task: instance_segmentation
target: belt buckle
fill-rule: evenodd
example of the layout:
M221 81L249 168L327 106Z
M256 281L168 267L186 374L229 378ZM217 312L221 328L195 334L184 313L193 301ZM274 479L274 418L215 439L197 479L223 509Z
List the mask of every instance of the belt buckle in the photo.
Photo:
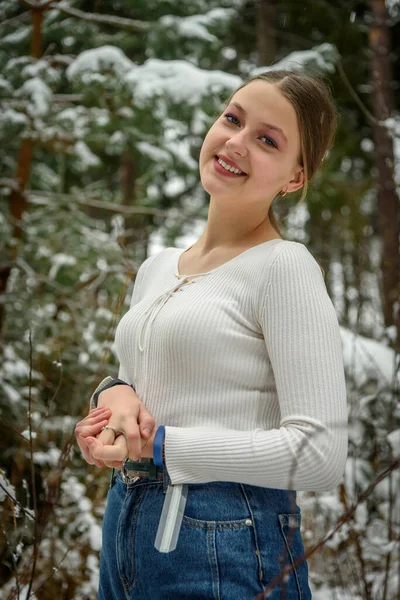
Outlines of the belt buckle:
M142 478L148 479L151 482L155 481L162 480L162 475L157 476L157 467L152 461L148 460L143 461L139 460L138 462L144 462L143 466L138 464L138 470L132 469L127 469L126 464L131 461L127 458L123 463L121 471L122 478L124 482L129 484L134 483L139 479ZM131 472L135 475L130 475Z
M121 471L121 476L124 483L128 484L132 484L139 480L140 478L140 476L129 476L124 464L123 465Z

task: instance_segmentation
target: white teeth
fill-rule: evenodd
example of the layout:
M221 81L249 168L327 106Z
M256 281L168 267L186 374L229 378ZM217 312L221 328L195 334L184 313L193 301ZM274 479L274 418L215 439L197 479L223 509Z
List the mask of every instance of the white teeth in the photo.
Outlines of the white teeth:
M218 158L218 163L224 168L228 171L232 172L236 174L242 174L243 172L229 165L222 160L223 159Z

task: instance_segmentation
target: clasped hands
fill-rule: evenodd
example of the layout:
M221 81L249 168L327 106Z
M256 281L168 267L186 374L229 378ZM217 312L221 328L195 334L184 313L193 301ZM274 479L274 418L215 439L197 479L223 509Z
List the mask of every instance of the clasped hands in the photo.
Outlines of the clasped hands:
M77 442L86 461L99 467L107 466L119 469L126 458L136 461L141 457L153 458L153 444L156 431L155 422L152 416L134 391L130 386L119 385L105 390L99 394L97 408L90 411L86 417L77 423L75 430ZM111 429L102 429L108 425Z

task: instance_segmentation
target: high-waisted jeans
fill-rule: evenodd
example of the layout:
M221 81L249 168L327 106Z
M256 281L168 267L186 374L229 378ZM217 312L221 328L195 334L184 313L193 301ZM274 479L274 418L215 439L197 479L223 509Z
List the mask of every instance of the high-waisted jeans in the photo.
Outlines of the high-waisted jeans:
M295 501L295 492L290 492L231 482L217 482L202 484L189 484L186 506L176 549L169 553L161 553L153 547L169 479L165 469L164 480L151 482L142 478L131 484L124 483L120 473L112 478L103 523L103 541L100 564L99 600L252 600L264 590L281 572L284 567L292 564L305 553L300 532L300 511ZM308 565L304 560L265 596L270 600L310 600L311 594L308 583Z

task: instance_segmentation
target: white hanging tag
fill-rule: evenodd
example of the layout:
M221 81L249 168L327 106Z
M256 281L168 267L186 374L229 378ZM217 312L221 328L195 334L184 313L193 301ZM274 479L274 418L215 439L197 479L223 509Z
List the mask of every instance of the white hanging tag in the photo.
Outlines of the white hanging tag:
M184 513L188 492L188 484L179 484L177 485L169 485L166 494L155 541L155 548L160 552L167 553L173 551L176 547Z

